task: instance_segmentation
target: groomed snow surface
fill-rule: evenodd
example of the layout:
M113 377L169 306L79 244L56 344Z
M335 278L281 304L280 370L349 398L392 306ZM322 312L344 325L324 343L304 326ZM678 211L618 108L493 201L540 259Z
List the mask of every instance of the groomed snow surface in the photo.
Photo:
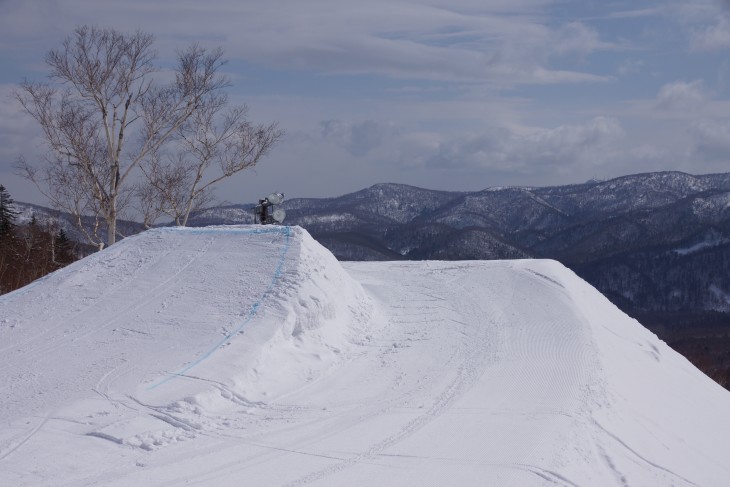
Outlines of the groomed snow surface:
M553 261L417 262L340 263L301 228L233 226L192 229L155 229L127 239L16 292L0 297L0 485L7 486L664 486L730 486L730 395L565 267Z

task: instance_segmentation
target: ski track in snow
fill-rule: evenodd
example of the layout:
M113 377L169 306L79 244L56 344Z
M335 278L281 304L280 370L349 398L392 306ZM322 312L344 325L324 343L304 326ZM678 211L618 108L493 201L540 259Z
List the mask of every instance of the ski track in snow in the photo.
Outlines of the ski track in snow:
M398 428L396 432L387 436L369 447L366 451L318 471L313 472L287 485L293 486L302 485L318 481L343 469L359 463L373 460L386 449L418 431L446 410L452 401L462 393L478 377L479 363L486 355L480 352L481 347L489 347L488 336L489 329L485 327L478 330L480 336L472 336L467 340L458 339L454 345L453 353L444 365L456 369L454 376L445 386L432 397L432 404L427 408L422 408L414 418ZM398 328L400 334L417 332L418 328L427 323L429 327L449 326L443 320L432 321L427 318L438 314L443 307L432 304L442 303L442 299L434 298L434 289L421 285L406 284L400 281L406 292L389 302L388 314L391 318L388 329ZM389 408L379 410L376 414L381 415L399 407L407 407L417 392L421 392L430 378L427 374L418 379L416 388L390 400ZM345 427L350 429L365 420L372 421L373 415L360 419ZM456 309L445 308L453 315L460 315ZM395 303L406 303L402 309L394 308ZM463 329L461 338L467 338ZM424 282L423 277L419 276L419 282ZM455 323L466 325L457 321ZM469 303L459 303L465 305Z
M25 431L7 441L2 445L0 445L0 460L2 460L20 448L28 441L45 425L49 418L50 413L38 421L37 425L32 427L29 431L25 432Z
M585 485L723 486L730 473L724 454L730 446L729 395L557 262L545 261L339 263L301 229L239 226L195 229L160 229L135 236L0 300L0 392L5 398L0 405L0 486L153 486L458 485L572 486Z

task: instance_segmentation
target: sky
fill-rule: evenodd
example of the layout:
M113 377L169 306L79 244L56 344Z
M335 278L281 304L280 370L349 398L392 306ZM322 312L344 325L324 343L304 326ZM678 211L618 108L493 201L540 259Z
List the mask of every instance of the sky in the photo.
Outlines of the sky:
M89 24L126 31L139 29L154 34L160 63L170 62L176 51L194 42L224 49L232 102L247 104L252 122L278 122L287 135L258 166L224 182L216 192L221 203L251 203L273 191L284 191L288 197L325 197L342 195L381 182L403 183L432 189L470 191L499 186L539 186L575 183L649 171L677 170L698 174L729 171L730 145L730 1L714 0L336 0L130 0L123 3L83 0L0 0L0 181L17 201L45 203L38 190L12 173L12 164L19 156L40 161L46 150L39 129L10 96L20 81L46 79L45 55L80 25Z

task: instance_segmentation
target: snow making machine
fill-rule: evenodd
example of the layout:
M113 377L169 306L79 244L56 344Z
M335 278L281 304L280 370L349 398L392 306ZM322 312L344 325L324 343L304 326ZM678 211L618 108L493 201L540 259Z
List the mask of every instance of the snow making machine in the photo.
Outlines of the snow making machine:
M285 210L281 208L274 209L274 206L281 204L284 200L284 193L271 193L265 199L260 199L258 205L254 208L255 222L263 225L270 224L281 224L285 218L286 214Z

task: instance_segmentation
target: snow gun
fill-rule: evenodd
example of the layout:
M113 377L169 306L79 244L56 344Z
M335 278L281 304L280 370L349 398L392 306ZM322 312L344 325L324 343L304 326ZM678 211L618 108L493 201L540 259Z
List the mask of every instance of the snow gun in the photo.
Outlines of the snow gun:
M284 193L271 193L265 199L260 199L258 205L254 208L255 218L255 222L263 225L270 224L281 224L286 216L285 210L280 208L273 209L273 205L278 205L282 203L284 199Z

